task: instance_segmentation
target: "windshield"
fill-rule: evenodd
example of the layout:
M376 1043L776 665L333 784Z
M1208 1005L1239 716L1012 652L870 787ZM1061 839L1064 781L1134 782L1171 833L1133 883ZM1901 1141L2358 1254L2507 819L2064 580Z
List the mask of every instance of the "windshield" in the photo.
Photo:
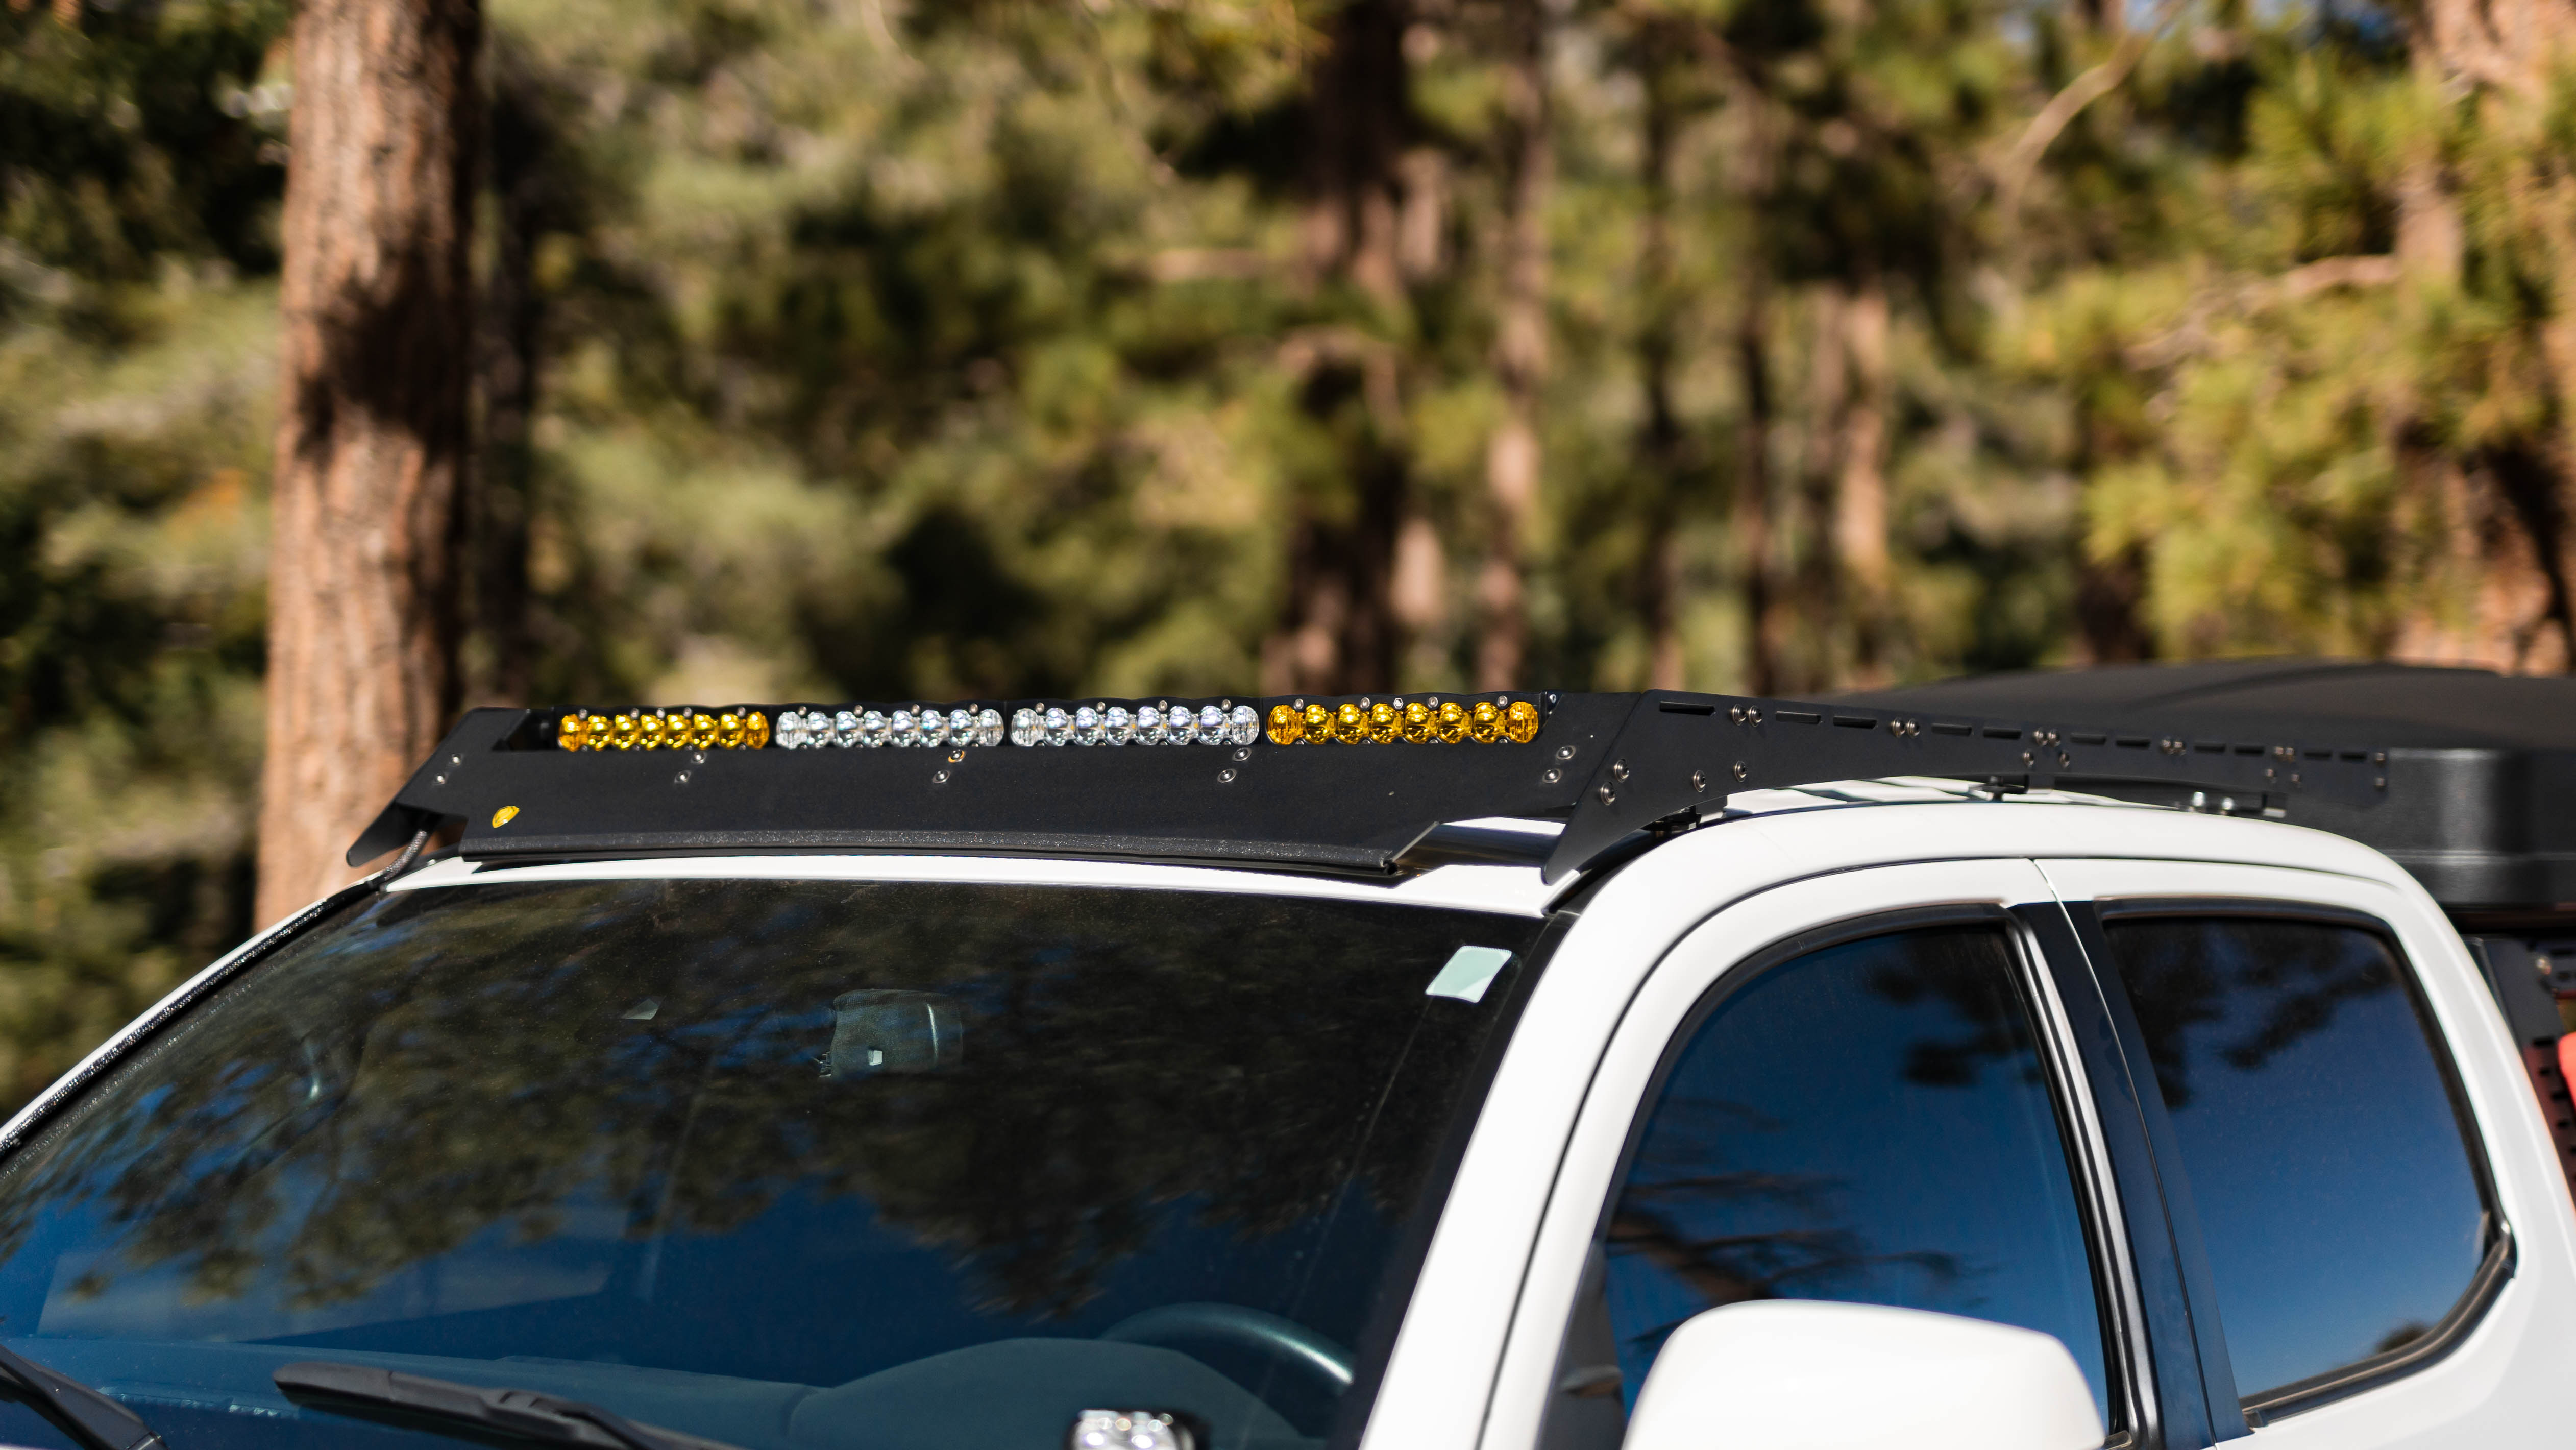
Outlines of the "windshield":
M255 965L139 1049L0 1165L0 1335L19 1352L125 1399L179 1450L445 1440L293 1406L269 1380L279 1365L321 1358L594 1401L632 1419L756 1449L1058 1450L1083 1409L1179 1411L1225 1448L1353 1442L1444 1188L1444 1143L1464 1121L1540 923L1472 912L1272 896L1030 886L790 881L632 880L419 890L372 897ZM24 1443L49 1432L11 1421L0 1436Z

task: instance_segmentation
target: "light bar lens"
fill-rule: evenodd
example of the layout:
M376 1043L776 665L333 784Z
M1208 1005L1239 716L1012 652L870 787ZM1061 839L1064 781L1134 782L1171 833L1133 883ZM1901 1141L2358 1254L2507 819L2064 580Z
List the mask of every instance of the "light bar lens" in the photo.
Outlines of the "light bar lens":
M855 704L831 710L816 706L714 708L687 706L612 711L570 710L540 722L534 744L541 749L550 723L555 747L565 750L702 750L930 748L1190 746L1245 746L1264 739L1274 745L1530 743L1539 735L1544 716L1536 699L1511 697L1451 698L1430 696L1326 701L1300 699L1259 707L1230 700L1194 705L1165 700L1022 705L1005 712L995 705L912 703L885 709Z
M570 711L555 720L555 745L562 750L760 749L769 744L773 734L769 716L760 708L744 706L727 707L720 711L684 706L611 712Z

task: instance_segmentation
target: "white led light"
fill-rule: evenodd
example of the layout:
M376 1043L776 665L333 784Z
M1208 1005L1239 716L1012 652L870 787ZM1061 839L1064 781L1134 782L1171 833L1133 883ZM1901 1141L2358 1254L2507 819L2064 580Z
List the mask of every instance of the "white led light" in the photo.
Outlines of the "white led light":
M1133 742L1136 735L1135 721L1130 712L1123 706L1110 706L1102 713L1103 743L1114 746L1124 746Z
M802 711L791 709L778 714L773 738L781 749L804 749L807 738Z
M1006 737L1004 719L999 709L987 707L974 713L970 722L972 743L987 748L1000 746Z
M1186 706L1167 706L1165 713L1166 731L1169 743L1176 745L1188 745L1196 739L1198 726L1196 713Z
M831 743L843 748L853 747L862 743L863 722L859 714L850 710L843 710L836 713L832 718L833 737Z
M1031 707L1020 707L1013 712L1008 738L1014 746L1035 747L1045 743L1044 728L1038 712Z
M1201 708L1198 720L1198 738L1201 744L1222 745L1226 737L1227 717L1223 708L1213 704Z
M947 717L935 708L923 707L918 714L920 733L918 743L925 747L935 748L946 744L948 730Z
M1045 743L1050 746L1063 746L1071 743L1075 727L1063 708L1050 706L1045 710L1042 720Z
M905 707L892 713L889 726L889 743L896 747L912 747L922 743L922 734L918 718L913 710Z
M1090 706L1080 706L1073 713L1073 739L1076 744L1084 746L1098 745L1102 739L1104 723L1098 710Z
M960 746L984 743L978 737L978 714L971 709L959 707L948 713L947 734L951 744Z
M1162 709L1155 705L1145 705L1139 707L1135 714L1136 737L1139 744L1160 745L1168 742L1168 732L1164 722Z
M1234 707L1228 719L1227 739L1235 745L1249 745L1258 738L1260 731L1259 715L1250 705L1239 705Z
M858 743L869 748L881 748L889 743L891 727L883 712L869 710L862 713L859 718Z

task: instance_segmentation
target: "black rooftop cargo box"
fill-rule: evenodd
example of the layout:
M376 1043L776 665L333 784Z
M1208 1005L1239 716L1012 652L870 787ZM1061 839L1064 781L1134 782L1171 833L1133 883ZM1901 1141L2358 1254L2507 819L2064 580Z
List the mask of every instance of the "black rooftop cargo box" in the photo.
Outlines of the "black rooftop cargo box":
M1853 697L1857 701L1902 708L2102 722L2187 736L2336 741L2387 750L2386 802L2368 810L2304 800L2293 820L2362 840L2405 865L2462 924L2576 930L2576 677L2506 677L2488 671L2335 660L2273 658L2002 674L1953 680Z
M1916 710L2087 720L2184 736L2347 741L2387 753L2387 799L2372 810L2305 798L2290 820L2347 835L2385 852L2419 879L2462 931L2524 1054L2572 1185L2576 1187L2576 1108L2559 1065L2558 1038L2576 1019L2576 677L2504 676L2485 670L2323 659L2271 658L1998 674L1853 696L1854 702Z

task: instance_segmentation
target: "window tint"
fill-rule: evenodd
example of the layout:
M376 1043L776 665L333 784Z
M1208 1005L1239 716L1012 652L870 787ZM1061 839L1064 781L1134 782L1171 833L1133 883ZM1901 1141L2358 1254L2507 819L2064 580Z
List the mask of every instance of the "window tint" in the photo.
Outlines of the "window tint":
M2203 1233L2237 1385L2247 1399L2410 1342L2439 1320L2467 1288L2483 1251L2483 1200L2433 1040L2400 961L2382 936L2356 927L2282 920L2153 917L2113 920L2105 926L2172 1120Z
M1579 1363L1586 1343L1614 1352L1620 1396L1630 1407L1665 1336L1696 1312L1762 1298L1822 1299L1918 1307L2026 1326L2060 1337L2084 1371L2108 1420L2102 1340L2084 1229L2011 947L2000 931L1978 927L1919 930L1826 948L1720 990L1720 999L1687 1041L1653 1107L1596 1257L1595 1282L1568 1340L1567 1394L1606 1396L1612 1365Z

